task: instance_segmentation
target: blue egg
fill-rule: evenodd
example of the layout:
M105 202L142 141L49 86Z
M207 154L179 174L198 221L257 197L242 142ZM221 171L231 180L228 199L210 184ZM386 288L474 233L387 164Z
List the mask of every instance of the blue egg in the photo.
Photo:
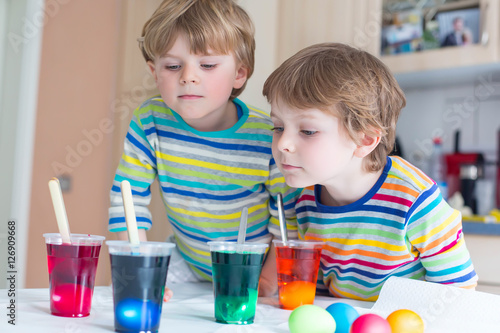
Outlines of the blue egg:
M334 319L337 325L335 333L350 333L350 328L355 319L359 317L359 312L351 306L345 303L338 302L332 304L325 309Z
M159 324L161 313L161 307L157 304L151 301L131 298L127 298L120 301L115 308L115 316L118 323L122 326L127 329L141 331L146 330L150 330Z

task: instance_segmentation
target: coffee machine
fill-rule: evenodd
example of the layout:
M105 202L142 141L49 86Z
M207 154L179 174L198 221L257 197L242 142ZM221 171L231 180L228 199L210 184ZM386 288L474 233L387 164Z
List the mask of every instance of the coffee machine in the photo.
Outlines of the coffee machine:
M460 132L456 130L454 141L454 153L445 155L446 165L446 178L448 185L449 198L456 192L460 192L464 200L464 205L470 207L475 215L477 212L477 201L475 187L477 180L484 177L484 164L485 162L483 154L478 152L471 152L465 153L460 151Z

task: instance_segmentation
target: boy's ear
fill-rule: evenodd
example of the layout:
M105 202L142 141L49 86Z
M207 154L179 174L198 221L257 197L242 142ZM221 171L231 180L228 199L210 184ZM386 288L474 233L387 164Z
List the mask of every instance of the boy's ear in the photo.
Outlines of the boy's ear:
M154 62L150 61L147 61L147 64L155 80L156 83L157 79L156 70Z
M356 157L363 158L373 151L378 145L380 143L381 137L381 132L378 130L375 131L375 136L373 135L369 135L365 133L360 133L360 139L361 145L358 146L355 151L354 154Z
M245 83L247 79L248 71L248 70L246 67L242 66L241 65L236 73L236 75L235 82L233 86L234 89L238 89L242 87Z

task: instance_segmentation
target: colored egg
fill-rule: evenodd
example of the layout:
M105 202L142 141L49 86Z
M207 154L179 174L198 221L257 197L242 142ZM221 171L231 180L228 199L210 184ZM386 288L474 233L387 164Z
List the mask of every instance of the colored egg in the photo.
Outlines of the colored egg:
M53 286L51 291L51 295L52 303L56 311L63 313L85 313L90 311L90 306L93 292L91 288L77 284L60 284L62 285Z
M279 297L280 305L285 309L292 310L302 305L313 304L315 296L316 288L316 283L312 282L304 281L292 281L294 282L289 282L280 286Z
M151 301L131 298L122 299L116 306L115 311L115 317L119 324L125 328L139 331L146 330L159 324L161 312L161 307L157 304Z
M352 324L359 316L358 311L348 304L340 302L330 304L326 309L334 319L336 323L336 329L335 333L349 333Z
M392 333L391 327L388 322L388 321L381 317L375 314L365 314L358 317L352 324L350 333Z
M405 309L401 309L393 312L387 317L387 320L392 329L392 333L424 333L424 323L422 319L418 314L411 310Z
M302 305L291 312L288 322L290 333L334 333L336 329L336 323L332 316L324 309L315 305Z

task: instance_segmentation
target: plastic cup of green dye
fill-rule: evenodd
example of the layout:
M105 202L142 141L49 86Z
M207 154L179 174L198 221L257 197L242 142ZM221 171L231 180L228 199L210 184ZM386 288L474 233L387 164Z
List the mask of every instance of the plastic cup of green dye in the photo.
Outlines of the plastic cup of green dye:
M215 302L214 302L216 322L230 324L252 324L254 321L258 296L258 290L259 280L266 249L268 248L268 244L256 243L249 243L239 244L235 242L208 242L211 251L213 284Z

